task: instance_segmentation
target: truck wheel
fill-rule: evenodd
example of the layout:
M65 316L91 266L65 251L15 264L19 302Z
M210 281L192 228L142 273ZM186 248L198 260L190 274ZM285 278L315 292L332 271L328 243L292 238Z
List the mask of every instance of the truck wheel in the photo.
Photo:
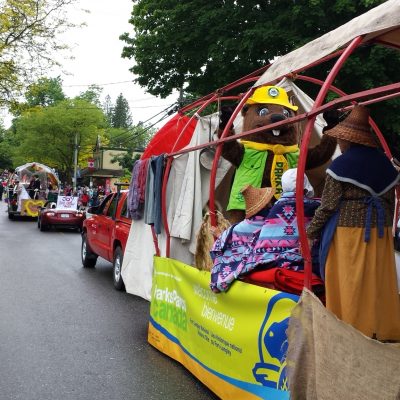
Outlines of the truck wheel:
M92 268L95 266L97 259L98 256L94 253L91 250L87 242L87 237L86 233L82 235L82 239L81 254L82 264L84 268Z
M113 281L115 289L119 290L121 291L125 289L121 273L122 269L123 257L123 253L121 247L117 246L114 252L113 267Z

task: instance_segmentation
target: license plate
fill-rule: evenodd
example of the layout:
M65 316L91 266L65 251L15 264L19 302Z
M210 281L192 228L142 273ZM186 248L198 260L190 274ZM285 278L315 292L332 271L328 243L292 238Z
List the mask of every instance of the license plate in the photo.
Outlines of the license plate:
M68 218L71 216L68 214L61 214L61 218Z

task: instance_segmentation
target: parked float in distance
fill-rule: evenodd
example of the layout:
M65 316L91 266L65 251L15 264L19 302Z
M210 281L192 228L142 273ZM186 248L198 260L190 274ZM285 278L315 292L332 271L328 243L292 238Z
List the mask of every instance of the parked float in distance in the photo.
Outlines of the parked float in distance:
M9 219L14 219L14 217L21 216L36 218L38 215L38 208L43 207L47 200L56 201L59 193L60 183L55 170L43 164L36 162L30 162L16 168L14 173L9 176L7 184L7 192L8 214Z

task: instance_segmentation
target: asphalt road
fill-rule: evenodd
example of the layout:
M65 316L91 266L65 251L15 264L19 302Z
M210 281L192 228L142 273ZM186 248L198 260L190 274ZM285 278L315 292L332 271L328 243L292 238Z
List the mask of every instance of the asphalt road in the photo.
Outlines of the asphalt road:
M179 364L156 350L147 343L147 330L150 304L145 300L113 289L111 264L99 258L96 269L82 269L80 259L80 235L72 231L59 231L39 232L36 221L28 220L8 220L4 202L0 206L0 400L103 400L137 399L144 400L189 400L218 399Z

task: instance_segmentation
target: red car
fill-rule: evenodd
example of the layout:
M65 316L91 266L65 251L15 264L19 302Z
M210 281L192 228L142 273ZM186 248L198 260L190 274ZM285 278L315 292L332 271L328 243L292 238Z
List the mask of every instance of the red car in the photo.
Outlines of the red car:
M118 290L124 290L124 285L121 273L124 253L132 221L128 216L127 199L128 191L119 191L116 193L112 193L107 196L99 206L88 208L88 217L84 222L82 230L82 240L81 253L82 263L84 268L93 268L99 256L113 264L113 279L114 287ZM121 186L129 186L126 184L115 184Z
M39 208L38 217L38 229L43 232L47 230L51 227L58 227L75 229L79 232L81 232L83 223L86 217L86 213L80 210L58 209L56 207L56 203L51 201L47 201L44 206Z

